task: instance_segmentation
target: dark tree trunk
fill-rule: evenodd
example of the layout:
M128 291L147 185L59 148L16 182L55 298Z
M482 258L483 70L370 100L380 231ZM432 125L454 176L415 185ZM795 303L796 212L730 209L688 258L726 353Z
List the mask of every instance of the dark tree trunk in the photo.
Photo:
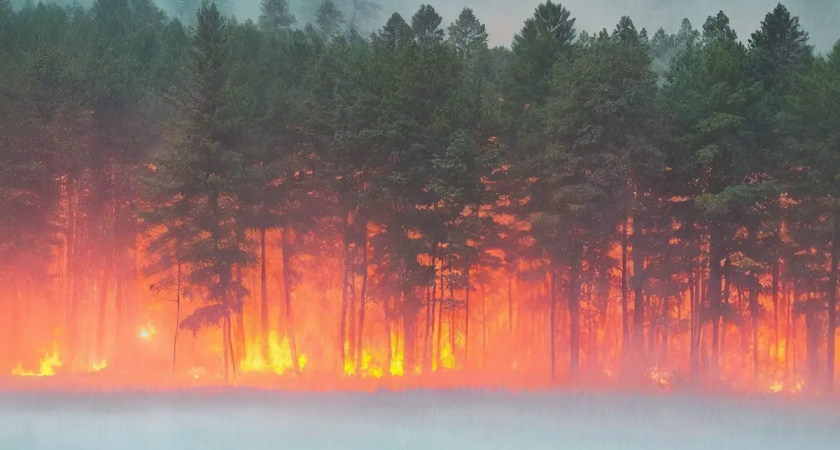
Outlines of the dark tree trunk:
M356 278L355 269L351 266L351 271L349 291L348 328L349 329L348 334L347 347L348 357L350 364L350 368L356 368L356 362L354 358L356 345Z
M443 299L445 296L445 292L443 272L443 265L442 263L440 277L439 276L441 298L437 303L437 314L435 331L436 333L436 355L435 364L436 370L440 370L442 361L441 357L442 343L443 308Z
M431 367L431 363L432 359L431 354L431 345L433 333L434 315L434 303L433 299L434 295L434 287L429 287L427 286L425 290L425 295L426 303L425 308L426 316L423 339L422 360L422 364L424 372L429 371Z
M724 258L723 251L723 232L720 226L716 224L711 224L709 234L709 270L708 293L710 317L712 330L712 343L710 369L713 378L717 379L719 375L720 363L720 328L722 301L721 303L722 277L721 262Z
M644 283L644 265L645 257L643 245L642 225L641 224L637 213L633 218L633 231L631 239L633 266L634 311L633 330L633 346L636 360L644 355L644 328L645 312L644 303L645 301L643 289Z
M237 290L236 297L237 312L235 316L236 318L236 346L239 350L239 355L241 359L247 358L247 349L245 336L244 315L244 300L241 289L242 285L242 269L240 264L237 264L236 269ZM239 367L240 360L234 360L235 367Z
M175 375L177 366L177 348L180 326L180 315L181 301L182 267L180 257L180 250L176 248L176 307L175 322L173 342L172 371Z
M344 242L343 246L344 258L344 270L342 280L341 307L340 326L338 347L340 369L344 374L347 358L347 353L346 344L348 301L348 291L350 280L350 270L351 260L349 247L350 243L349 237L348 216L348 212L343 212L343 234Z
M71 361L75 358L77 348L77 321L78 299L79 295L78 291L80 282L77 267L76 255L77 249L77 221L75 180L71 178L68 182L68 221L66 230L68 258L68 273L69 277L67 289L67 308L66 323L68 350L68 355Z
M297 374L301 372L297 351L294 315L292 306L291 285L293 283L291 265L292 251L291 245L290 230L287 228L283 230L282 243L282 268L285 303L285 310L288 338L293 367Z
M417 333L416 320L417 313L412 307L403 313L404 331L404 338L403 342L404 350L404 374L408 376L413 374L416 363L416 337Z
M486 369L487 349L487 326L486 303L485 288L484 284L481 284L480 287L481 304L482 324L482 362L481 367Z
M751 312L752 322L752 333L753 355L753 362L754 382L757 384L759 376L759 358L760 354L759 349L759 336L760 314L760 308L758 300L758 290L755 289L750 290L749 307Z
M805 312L806 330L806 355L808 366L808 381L812 391L815 387L815 383L819 378L819 352L820 330L817 314L812 304L808 304L806 314Z
M507 295L508 305L508 320L509 328L508 330L511 337L513 336L513 329L514 331L513 322L513 297L512 293L513 289L513 267L508 275Z
M626 358L630 345L629 317L628 316L628 291L627 268L627 249L628 245L627 232L627 218L622 219L622 244L621 267L621 301L622 323L622 355Z
M773 347L775 351L774 364L774 369L778 371L778 361L780 360L779 349L780 328L779 321L779 311L780 307L779 300L779 289L780 267L778 252L778 248L777 247L773 249L773 260L771 264L771 282L773 313L774 339L774 345Z
M470 273L471 269L468 265L466 269L465 303L465 328L464 351L464 363L465 367L469 367L469 352L470 332L469 334L470 326L470 302L471 284Z
M389 296L385 301L385 318L386 334L388 338L388 352L386 358L386 363L385 370L389 373L392 366L392 362L395 350L394 340L394 336L392 328L392 323L394 320L393 315L392 300Z
M556 311L557 307L556 288L556 270L552 263L552 269L550 275L550 292L549 323L550 353L550 366L551 380L556 381Z
M828 393L833 392L834 386L835 362L836 351L837 305L837 276L838 258L840 258L840 215L835 214L832 220L832 239L830 263L828 292L826 298L828 313L827 335L826 387Z
M359 319L358 326L358 335L355 353L356 367L357 374L362 366L361 365L366 308L366 301L368 274L368 254L367 245L368 241L367 234L367 223L365 223L362 244L362 276L360 294Z
M668 346L670 327L670 296L666 295L663 299L662 318L663 321L662 326L662 360L663 364L667 364L668 358Z
M570 327L570 371L574 381L578 382L580 363L581 321L580 316L580 302L582 249L578 249L570 267L569 278L568 302Z
M266 240L266 229L261 227L260 232L260 312L261 348L264 361L270 361L269 348L270 320L267 281Z

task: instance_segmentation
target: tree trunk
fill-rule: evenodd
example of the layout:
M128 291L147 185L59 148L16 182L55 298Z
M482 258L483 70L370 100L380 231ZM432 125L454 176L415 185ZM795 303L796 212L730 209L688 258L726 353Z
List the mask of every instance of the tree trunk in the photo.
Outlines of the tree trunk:
M230 373L229 371L231 355L229 344L229 316L225 316L223 320L222 335L223 333L223 346L224 374L225 384L229 383L230 379Z
M392 328L392 322L394 321L393 314L393 309L391 305L393 301L390 296L385 299L385 320L386 332L388 339L388 351L386 361L385 370L389 373L392 366L392 362L394 355L395 348L394 341L394 336Z
M292 303L291 290L292 277L291 264L292 251L291 247L290 230L287 228L283 230L282 241L282 259L283 269L282 267L285 304L285 309L288 338L293 367L295 372L299 374L301 370L298 358L296 342L295 325Z
M819 380L819 351L820 329L816 312L810 303L805 314L806 326L806 355L808 366L808 384L811 388L811 390L815 389L816 380Z
M552 269L550 273L550 292L549 323L550 351L550 371L552 383L556 380L556 305L557 301L556 294L556 278L557 276L554 264L552 264Z
M176 249L176 305L175 324L173 342L172 371L175 375L177 366L177 348L180 326L181 289L181 285L182 267L180 257L180 250Z
M469 366L469 352L470 332L469 334L470 326L470 300L471 284L470 273L471 269L468 265L466 269L465 303L465 328L464 351L464 364L465 368Z
M720 374L720 331L721 309L722 305L721 301L722 279L721 261L724 259L723 252L723 232L720 226L716 224L711 224L709 230L709 280L707 285L708 289L709 308L712 331L712 343L710 369L713 379L717 380Z
M437 303L436 334L436 348L437 348L435 364L436 370L440 370L442 362L442 337L443 315L443 300L445 296L445 291L443 271L443 261L442 261L440 274L439 278L441 298Z
M667 365L668 357L668 346L670 326L670 296L666 294L663 298L662 319L663 320L662 327L662 354L661 359L663 364Z
M340 328L339 335L339 344L338 348L340 368L341 372L345 373L346 362L347 360L346 339L347 327L348 293L350 274L350 268L351 260L350 258L348 228L348 212L342 212L343 219L344 253L344 269L342 281L341 306Z
M263 359L267 362L270 361L269 339L270 329L269 309L267 279L266 242L266 229L261 227L260 232L260 315L261 347Z
M481 365L482 369L486 368L487 350L487 323L486 306L485 285L481 283L480 287L481 303L482 325L482 363Z
M361 368L361 364L363 345L363 340L365 320L367 284L368 278L368 254L367 245L368 241L367 232L367 222L364 225L364 232L362 244L362 277L360 295L358 334L355 356L357 374Z
M422 359L422 364L424 372L430 371L432 358L431 351L431 345L433 333L434 315L434 304L433 297L434 287L427 286L424 291L426 302L425 308L426 312L423 340Z
M828 292L826 297L828 312L827 334L826 389L828 393L832 393L834 388L835 361L836 353L837 303L837 276L838 258L840 258L840 215L835 214L832 220L832 241L829 274L829 281Z
M78 279L76 255L77 251L77 227L75 181L71 178L68 182L68 220L66 232L68 246L68 270L69 278L67 296L68 303L67 308L66 323L68 350L68 355L71 362L74 360L77 349L77 319L79 279Z
M242 269L240 264L237 264L236 269L236 278L238 287L236 296L237 312L235 316L236 320L236 346L239 350L239 355L241 359L247 358L247 349L245 336L244 315L244 300L241 289L242 287ZM240 361L235 359L233 363L235 367L239 367Z
M449 332L450 350L452 358L454 358L456 346L455 341L455 315L456 309L454 301L455 299L455 295L454 291L455 283L451 280L454 280L454 275L452 269L452 260L450 257L449 262L449 273L450 275L449 290L451 302L449 327L448 330ZM454 363L452 368L455 368Z
M759 293L757 289L751 289L750 292L749 305L752 318L752 333L753 355L753 362L754 382L757 385L759 377L759 336L760 314L760 308L758 300L758 295Z
M633 232L631 238L633 266L634 311L633 330L633 343L635 358L637 365L644 352L644 327L645 313L644 302L645 302L643 289L644 283L644 266L645 256L644 254L642 228L638 213L633 216Z
M774 365L774 369L778 371L778 363L780 359L779 348L780 329L779 324L779 311L780 307L779 302L779 289L780 267L777 246L773 250L773 260L771 266L771 284L773 309L774 343L773 347L775 352Z
M627 234L627 217L622 219L622 243L621 266L621 301L622 323L622 355L626 358L630 345L628 307L628 291L627 268L627 249L628 245Z
M508 276L507 294L508 306L508 321L509 327L508 331L510 336L513 337L513 298L512 294L513 286L513 269L512 267Z
M416 365L416 334L417 336L416 322L417 312L412 308L406 305L402 305L407 309L403 313L404 338L403 341L403 356L404 354L403 366L404 374L407 376L414 374L414 370Z
M356 367L356 362L354 358L356 345L356 308L355 304L356 296L356 279L355 268L351 266L351 271L349 291L348 326L349 330L348 332L347 349L351 369Z
M579 247L570 266L568 299L570 328L570 371L574 382L578 381L580 365L580 339L581 333L580 310L580 292L581 284L580 280L582 260L582 249Z

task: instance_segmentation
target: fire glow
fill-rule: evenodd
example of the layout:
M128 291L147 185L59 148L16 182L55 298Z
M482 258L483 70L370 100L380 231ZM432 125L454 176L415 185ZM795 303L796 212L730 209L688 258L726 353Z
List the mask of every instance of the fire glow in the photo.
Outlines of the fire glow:
M664 326L655 322L644 323L645 353L641 357L623 349L621 337L620 284L611 283L605 314L583 315L580 379L575 380L562 361L568 354L568 336L561 324L568 311L558 307L557 359L561 368L555 380L550 379L549 296L547 279L532 281L516 276L528 267L525 262L512 271L501 268L480 268L486 280L470 291L469 316L466 302L446 304L440 300L417 314L414 367L406 370L404 321L385 313L390 301L369 295L365 307L366 320L361 331L358 325L361 304L351 301L347 314L345 342L341 353L335 351L340 336L341 296L334 284L314 282L321 270L340 267L340 258L315 258L301 255L292 260L299 272L291 296L295 315L296 363L292 352L290 329L282 302L269 301L269 331L264 338L260 329L259 272L253 269L242 270L244 283L253 287L244 299L242 320L235 319L232 334L235 377L226 384L310 390L463 386L491 386L523 389L562 385L617 386L672 392L691 385L687 340L689 333L678 324L690 318L690 299L685 297L673 302L668 312L672 326L665 335ZM211 327L193 334L180 329L176 343L175 305L160 302L160 293L144 288L152 281L138 277L135 316L107 318L104 348L96 346L97 327L79 329L84 350L71 359L67 354L67 337L59 318L43 314L55 328L32 326L31 339L50 334L57 337L48 350L40 349L37 364L26 365L31 356L12 361L7 373L18 378L54 378L84 374L97 380L78 383L147 385L161 387L187 384L224 385L222 329ZM724 327L719 381L735 388L782 395L798 395L808 391L803 374L807 360L804 321L790 311L790 302L783 302L778 337L770 321L761 321L758 334L760 378L770 381L753 384L751 351L745 351L746 331L733 324ZM137 321L133 340L120 333L115 324ZM268 277L268 293L283 293L282 277ZM466 290L452 290L454 298L466 299ZM267 259L275 263L283 258L268 252ZM197 306L185 301L180 314ZM594 306L602 303L594 298L584 304ZM0 355L0 363L10 364L7 357ZM631 374L644 374L639 383Z

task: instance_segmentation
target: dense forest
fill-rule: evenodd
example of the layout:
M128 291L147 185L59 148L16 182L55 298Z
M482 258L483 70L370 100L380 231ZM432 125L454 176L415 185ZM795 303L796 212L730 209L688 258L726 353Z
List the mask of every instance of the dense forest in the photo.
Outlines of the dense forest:
M696 28L686 19L675 34L637 29L627 16L611 30L577 31L573 12L550 0L538 6L508 48L489 48L485 26L468 7L448 26L430 5L422 5L410 19L395 13L371 36L356 25L380 9L376 1L353 1L350 11L325 0L308 25L300 26L285 0L263 0L259 20L240 22L224 13L230 2L183 1L181 18L170 18L150 0L96 0L90 8L30 2L19 8L0 0L0 371L19 375L100 372L118 377L199 377L228 381L330 378L524 386L652 381L664 386L693 383L749 389L830 391L836 380L838 262L840 251L840 148L840 43L824 55L816 54L797 19L780 3L748 38L737 35L723 11Z

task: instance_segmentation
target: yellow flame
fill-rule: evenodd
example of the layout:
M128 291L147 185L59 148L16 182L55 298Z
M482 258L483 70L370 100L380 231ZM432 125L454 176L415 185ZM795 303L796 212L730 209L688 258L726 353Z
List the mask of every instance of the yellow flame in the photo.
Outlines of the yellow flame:
M254 339L247 343L246 357L241 362L241 369L246 372L263 373L274 373L280 375L293 368L293 363L289 341L286 337L281 342L276 332L270 332L268 340L268 360L265 360L261 349L261 345L258 339ZM301 354L298 357L298 363L302 371L308 361L305 355Z
M92 365L92 372L99 372L107 367L107 360L102 360L99 362L94 362Z
M54 342L52 345L52 351L46 353L40 360L38 373L36 372L24 369L22 363L19 362L15 369L12 370L12 375L17 376L42 377L55 375L55 368L61 367L62 363L59 354L58 345Z
M782 391L784 386L782 385L784 384L778 381L774 381L770 386L769 389L772 393L778 393Z

